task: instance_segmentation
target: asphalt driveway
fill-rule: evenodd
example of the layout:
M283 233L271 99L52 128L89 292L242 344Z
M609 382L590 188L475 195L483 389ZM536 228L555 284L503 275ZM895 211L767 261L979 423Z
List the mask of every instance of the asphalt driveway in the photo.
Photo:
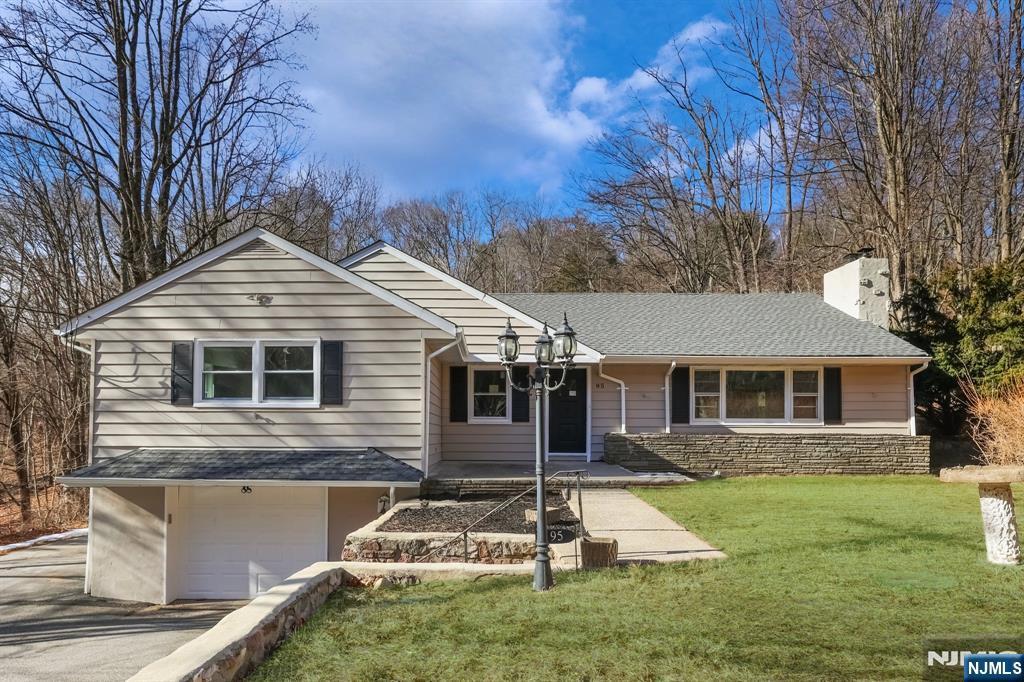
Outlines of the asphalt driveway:
M231 610L240 606L241 602L191 602L158 607L145 604L98 599L83 594L86 538L77 538L20 550L0 557L0 680L48 680L61 681L124 680L152 661L164 656L210 627Z

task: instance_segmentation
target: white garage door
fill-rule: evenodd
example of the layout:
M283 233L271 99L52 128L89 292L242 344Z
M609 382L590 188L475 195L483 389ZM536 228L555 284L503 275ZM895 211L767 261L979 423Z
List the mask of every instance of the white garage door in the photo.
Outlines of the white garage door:
M248 598L267 590L309 564L326 559L326 489L317 487L253 487L250 493L243 494L240 487L182 487L179 511L183 521L181 541L183 562L181 576L182 596L188 598Z

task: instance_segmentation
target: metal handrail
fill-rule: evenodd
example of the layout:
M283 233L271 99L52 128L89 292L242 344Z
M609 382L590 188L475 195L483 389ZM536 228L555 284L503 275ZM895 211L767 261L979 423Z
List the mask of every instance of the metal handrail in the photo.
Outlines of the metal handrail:
M468 535L471 530L492 515L506 508L524 496L536 490L538 484L534 483L530 488L516 495L505 500L469 525L446 542L420 557L416 558L412 563L418 563L424 561L438 552L450 546L461 538L464 543L464 559L468 561ZM589 471L583 470L560 470L550 475L545 481L549 482L560 476L574 474L580 479L589 479L590 475Z

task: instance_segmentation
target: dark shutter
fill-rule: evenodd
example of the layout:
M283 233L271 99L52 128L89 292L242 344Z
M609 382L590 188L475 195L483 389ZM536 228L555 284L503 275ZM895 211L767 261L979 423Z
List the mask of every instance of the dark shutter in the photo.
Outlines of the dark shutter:
M690 392L689 367L676 367L672 374L671 381L671 423L690 423Z
M467 393L468 389L467 382L468 369L464 366L451 366L450 370L449 392L450 394L450 413L449 418L450 422L467 422L467 408L468 398Z
M343 341L321 341L321 404L328 405L343 405Z
M188 341L172 343L171 374L171 404L180 405L193 405L193 341Z
M530 398L528 393L512 388L511 409L511 422L529 422L529 408ZM525 366L514 366L511 371L511 375L514 383L521 387L526 386L528 382L529 368Z
M825 367L823 380L824 388L824 423L829 424L840 424L843 422L842 415L842 398L841 375L841 368L837 367Z

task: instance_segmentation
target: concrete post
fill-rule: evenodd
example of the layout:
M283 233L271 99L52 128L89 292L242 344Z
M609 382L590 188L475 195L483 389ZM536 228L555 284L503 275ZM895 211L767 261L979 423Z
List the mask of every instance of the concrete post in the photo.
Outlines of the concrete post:
M1012 491L1009 483L979 483L979 492L988 561L995 564L1015 565L1021 563L1021 552Z

